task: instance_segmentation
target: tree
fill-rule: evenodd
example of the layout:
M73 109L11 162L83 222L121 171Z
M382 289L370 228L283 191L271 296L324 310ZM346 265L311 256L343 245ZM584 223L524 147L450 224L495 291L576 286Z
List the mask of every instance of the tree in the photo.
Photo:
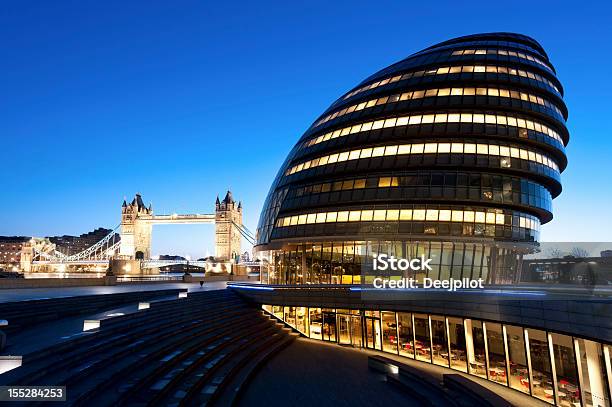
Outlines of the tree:
M557 247L552 247L547 250L547 254L549 258L560 258L564 255L563 254L562 250Z
M589 257L590 253L585 249L580 247L575 247L571 249L570 253L573 257L578 258L584 258Z

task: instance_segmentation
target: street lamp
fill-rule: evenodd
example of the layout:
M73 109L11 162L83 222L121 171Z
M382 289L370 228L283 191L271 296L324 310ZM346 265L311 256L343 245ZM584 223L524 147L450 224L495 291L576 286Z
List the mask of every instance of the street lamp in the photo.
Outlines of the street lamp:
M185 256L185 257L187 261L186 266L185 275L189 276L190 275L189 270L190 270L190 266L189 261L190 263L191 257L189 255Z

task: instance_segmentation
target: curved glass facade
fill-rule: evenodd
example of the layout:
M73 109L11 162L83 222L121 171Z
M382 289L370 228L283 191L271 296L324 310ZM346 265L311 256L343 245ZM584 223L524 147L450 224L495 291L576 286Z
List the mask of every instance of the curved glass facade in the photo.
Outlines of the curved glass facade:
M563 89L543 48L532 38L515 34L499 33L467 36L439 43L377 72L337 99L310 127L297 142L280 169L268 195L258 225L256 250L266 266L262 273L262 282L279 284L364 282L358 271L368 254L384 250L406 257L416 253L429 255L436 266L426 276L436 278L482 277L487 283L511 283L519 280L522 255L537 249L540 225L552 220L552 199L561 193L560 174L568 163L564 152L570 136L565 125L568 111L562 99Z
M487 380L531 396L549 404L566 407L610 406L610 357L612 345L592 340L530 327L476 318L463 318L446 315L373 309L316 308L304 306L283 306L262 304L263 309L309 338L380 351L448 368Z

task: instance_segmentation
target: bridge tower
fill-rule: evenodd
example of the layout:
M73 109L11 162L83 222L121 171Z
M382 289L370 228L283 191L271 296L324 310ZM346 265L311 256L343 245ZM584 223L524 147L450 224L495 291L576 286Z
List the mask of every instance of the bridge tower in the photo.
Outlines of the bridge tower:
M215 208L215 258L222 261L232 261L236 256L241 254L241 235L235 224L242 226L242 207L241 202L236 203L233 198L231 191L228 190L225 197L221 202L217 196Z
M121 214L121 235L120 256L126 256L131 259L149 259L151 254L151 240L152 226L150 222L139 220L140 216L145 215L149 216L153 215L152 205L146 207L141 196L138 192L130 204L124 200L122 205Z
M34 251L33 244L34 239L33 239L23 244L21 248L20 262L21 270L24 272L32 272L32 263L34 255Z

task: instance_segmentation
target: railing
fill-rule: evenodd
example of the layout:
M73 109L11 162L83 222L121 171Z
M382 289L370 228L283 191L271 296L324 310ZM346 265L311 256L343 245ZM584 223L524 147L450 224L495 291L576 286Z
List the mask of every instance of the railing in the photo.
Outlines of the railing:
M147 268L162 267L176 265L188 265L189 267L206 268L207 265L212 265L217 263L213 263L204 261L198 261L176 260L143 260L141 263L141 268Z
M183 281L183 276L173 276L153 275L151 276L117 276L117 282L141 282L162 281Z
M33 249L35 258L39 258L33 262L64 263L73 263L95 261L107 261L113 254L119 250L120 244L118 229L121 225L117 225L109 234L93 245L78 253L71 255L66 255L56 250L51 253L44 252L34 245ZM42 264L46 263L38 263Z
M541 296L552 295L591 297L612 297L612 287L603 285L586 288L578 285L564 284L551 285L545 284L519 284L517 285L487 285L482 289L457 289L457 294L465 293L484 295L537 295ZM448 289L440 288L429 288L425 289L421 288L376 288L369 284L265 284L250 282L232 282L227 285L238 288L261 287L271 290L315 290L348 291L358 292L363 291L380 293L407 292L424 293L422 292L441 293L448 293Z

